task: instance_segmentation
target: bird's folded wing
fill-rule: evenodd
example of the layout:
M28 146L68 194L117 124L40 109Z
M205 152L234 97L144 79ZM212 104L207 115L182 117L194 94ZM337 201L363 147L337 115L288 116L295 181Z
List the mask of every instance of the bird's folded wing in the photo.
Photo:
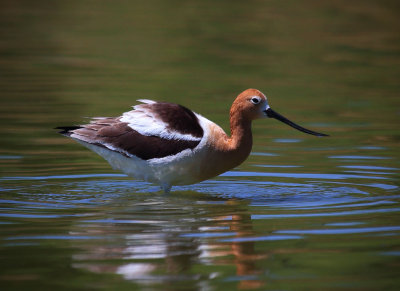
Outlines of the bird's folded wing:
M203 135L203 130L195 113L184 107L176 104L166 103L160 103L148 100L144 100L145 104L135 105L134 110L124 113L122 117L114 118L95 118L88 124L77 127L62 127L62 133L78 140L104 147L110 150L118 152L128 157L135 156L145 160L164 157L177 154L186 149L194 149L199 143Z

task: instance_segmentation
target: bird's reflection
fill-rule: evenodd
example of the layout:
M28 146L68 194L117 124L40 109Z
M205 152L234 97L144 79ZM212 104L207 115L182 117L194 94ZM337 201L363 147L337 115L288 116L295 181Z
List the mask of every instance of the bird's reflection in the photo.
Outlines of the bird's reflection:
M165 212L160 211L150 219L147 214L147 219L119 219L117 214L111 219L98 219L87 221L79 225L78 233L92 233L104 237L104 241L79 246L84 249L73 257L75 267L82 268L97 273L112 273L121 275L125 280L132 280L142 285L163 284L164 290L173 290L174 282L181 281L194 281L193 290L201 290L213 280L222 281L228 277L238 282L238 288L245 289L259 288L264 283L259 277L262 272L257 265L257 261L267 257L263 254L258 254L255 250L255 242L250 240L254 235L251 216L248 210L247 202L235 200L217 201L201 201L197 203L188 203L183 206L169 204ZM235 267L236 274L225 273L226 265ZM138 217L138 213L132 212L132 217Z
M239 288L242 289L260 288L264 283L256 277L262 272L257 267L257 260L261 259L265 259L267 255L258 254L255 250L255 242L247 239L243 240L241 239L254 236L251 215L246 209L247 205L243 205L243 203L235 200L230 200L225 202L236 209L236 213L231 215L231 219L223 217L219 217L221 221L226 221L231 231L235 233L235 237L230 242L231 253L234 257L234 264L236 267L236 273L239 278L246 278L239 281ZM238 211L238 206L240 210Z

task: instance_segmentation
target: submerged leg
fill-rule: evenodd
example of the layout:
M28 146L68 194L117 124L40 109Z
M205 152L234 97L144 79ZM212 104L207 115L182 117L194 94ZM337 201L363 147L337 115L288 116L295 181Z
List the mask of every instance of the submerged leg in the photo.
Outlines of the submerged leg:
M164 183L160 185L161 189L163 190L165 194L168 194L170 191L172 187L171 185L167 183Z

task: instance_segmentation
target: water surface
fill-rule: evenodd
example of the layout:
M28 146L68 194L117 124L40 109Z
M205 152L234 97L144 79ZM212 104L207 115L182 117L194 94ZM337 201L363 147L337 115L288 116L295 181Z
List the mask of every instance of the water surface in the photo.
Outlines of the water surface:
M399 290L400 221L399 82L400 50L398 4L394 1L345 2L341 1L245 1L171 1L40 1L3 1L0 11L0 120L2 125L0 129L0 285L2 290L102 289L107 290ZM218 177L198 184L174 188L169 195L162 194L157 186L132 179L112 170L106 162L78 144L55 133L53 127L82 123L92 116L114 116L128 110L136 99L147 98L180 103L217 122L227 131L229 106L236 95L250 86L266 92L273 109L308 128L330 134L330 138L318 138L303 134L273 120L260 120L253 125L254 137L253 152L244 164Z

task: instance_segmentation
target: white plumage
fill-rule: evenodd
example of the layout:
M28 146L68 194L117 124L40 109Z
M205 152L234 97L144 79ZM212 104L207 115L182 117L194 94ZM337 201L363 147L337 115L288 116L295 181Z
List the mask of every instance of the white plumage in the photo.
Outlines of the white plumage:
M248 89L240 94L233 103L230 112L231 136L227 135L218 125L198 114L180 105L144 99L139 100L143 104L135 105L132 111L124 113L121 117L111 118L95 118L88 124L77 126L59 127L61 133L72 138L101 156L108 161L113 168L120 170L130 176L160 185L165 192L169 191L173 185L183 185L196 183L216 176L242 163L249 156L252 146L251 122L256 119L270 117L275 118L301 131L318 136L327 136L324 134L315 132L304 128L290 121L270 108L264 94L255 89Z

